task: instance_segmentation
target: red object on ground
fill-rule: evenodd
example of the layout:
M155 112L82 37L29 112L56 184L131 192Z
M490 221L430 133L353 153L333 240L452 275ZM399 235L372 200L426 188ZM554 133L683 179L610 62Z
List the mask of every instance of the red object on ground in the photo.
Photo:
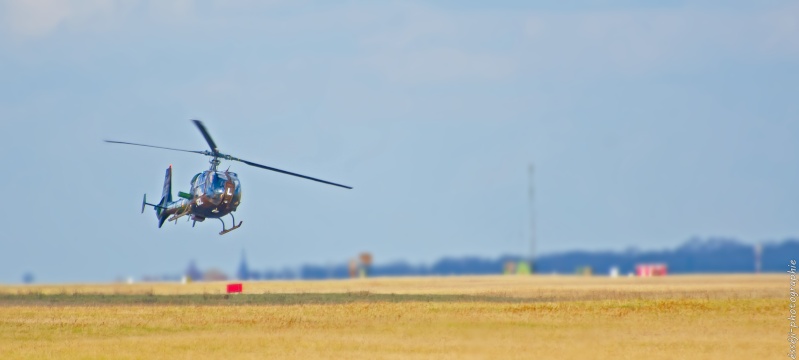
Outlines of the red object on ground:
M228 284L227 287L227 293L241 293L243 288L242 284L240 283L235 283L231 284Z
M668 272L666 264L636 264L636 272L637 276L642 277L661 276L665 276Z

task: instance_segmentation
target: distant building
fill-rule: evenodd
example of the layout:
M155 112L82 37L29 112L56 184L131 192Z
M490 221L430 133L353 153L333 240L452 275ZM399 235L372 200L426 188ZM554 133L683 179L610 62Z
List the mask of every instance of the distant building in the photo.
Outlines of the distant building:
M618 277L619 275L619 268L616 266L612 266L609 270L609 277L614 278Z
M503 268L504 268L503 273L506 275L510 275L515 273L516 271L516 262L510 260L505 262Z
M355 278L358 274L358 261L354 259L351 259L348 264L348 273L350 278Z
M531 275L531 272L532 273L530 264L526 261L519 261L516 267L516 274L519 275Z
M593 274L593 268L590 266L580 266L576 268L575 272L577 275L590 276Z

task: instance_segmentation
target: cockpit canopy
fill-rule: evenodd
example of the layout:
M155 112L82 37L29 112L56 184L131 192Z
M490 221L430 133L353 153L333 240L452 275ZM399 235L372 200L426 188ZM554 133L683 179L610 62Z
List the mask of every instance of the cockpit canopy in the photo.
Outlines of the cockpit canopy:
M240 187L240 183L236 173L228 172L221 172L205 171L194 176L192 180L192 189L195 193L200 192L210 197L220 197L225 191L226 183L230 180L232 180L235 186L234 195L239 195L241 190Z

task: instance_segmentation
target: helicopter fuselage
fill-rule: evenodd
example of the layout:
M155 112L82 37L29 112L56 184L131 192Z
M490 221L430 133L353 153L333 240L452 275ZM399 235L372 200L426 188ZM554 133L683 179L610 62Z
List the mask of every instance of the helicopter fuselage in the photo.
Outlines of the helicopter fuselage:
M222 172L209 170L198 174L192 179L190 207L193 219L198 221L202 218L219 218L228 214L236 210L241 200L241 189L240 182L236 174L231 172Z
M165 219L170 216L169 220L176 220L181 217L188 215L191 220L201 222L208 218L220 218L227 215L236 210L241 201L241 185L236 173L208 170L195 175L191 181L190 193L179 192L179 198L175 201L171 201L171 195L167 195L170 191L169 178L165 183L164 196L168 197L169 201L163 201L160 210L156 215L161 219ZM171 177L171 173L168 173L167 177Z
M192 217L197 218L219 218L228 214L236 210L241 202L241 185L237 173L207 170L194 176L191 183L191 209Z

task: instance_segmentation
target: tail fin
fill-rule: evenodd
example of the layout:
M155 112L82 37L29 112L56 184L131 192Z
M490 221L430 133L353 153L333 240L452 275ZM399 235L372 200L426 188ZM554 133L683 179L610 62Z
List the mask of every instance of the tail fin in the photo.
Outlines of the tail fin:
M171 187L172 169L171 164L166 171L161 200L156 208L155 206L156 214L159 220L159 229L163 224L169 215L165 210L172 201Z

